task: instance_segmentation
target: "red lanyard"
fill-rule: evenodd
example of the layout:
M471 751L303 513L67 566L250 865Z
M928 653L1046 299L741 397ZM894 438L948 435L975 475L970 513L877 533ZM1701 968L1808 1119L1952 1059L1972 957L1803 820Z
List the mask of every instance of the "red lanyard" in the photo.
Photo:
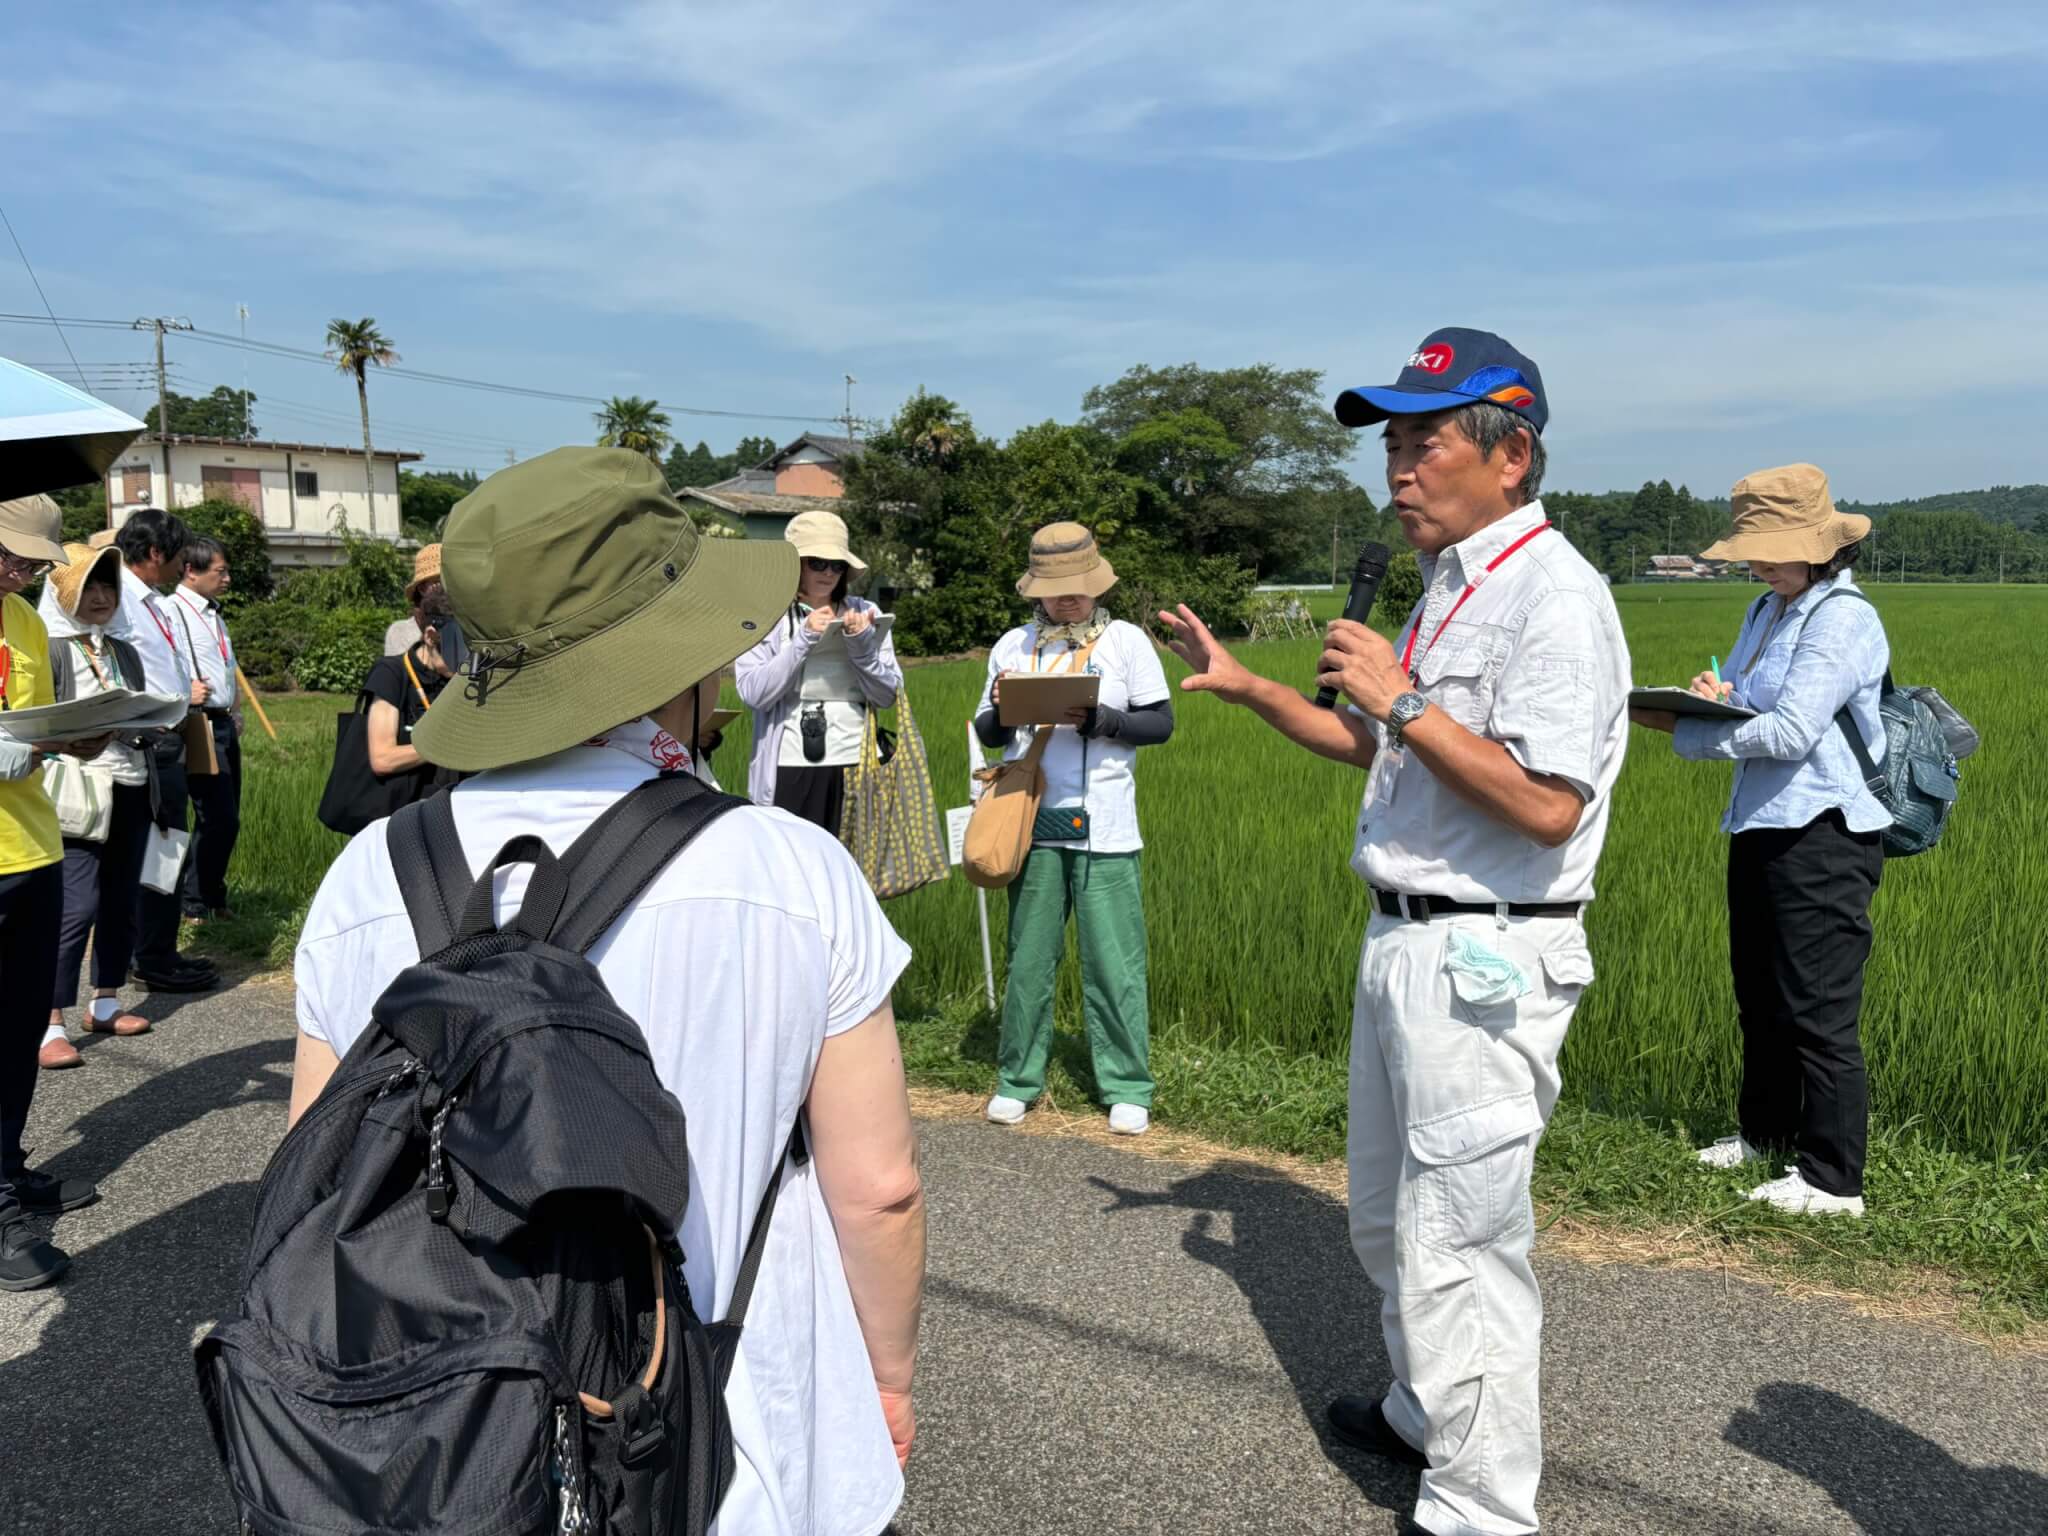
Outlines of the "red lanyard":
M1553 526L1546 521L1518 538L1485 566L1484 572L1489 575L1524 546ZM1477 588L1478 583L1468 583L1450 610L1436 628L1423 650L1425 658L1445 629ZM1401 661L1402 670L1412 675L1412 662L1421 621L1421 611L1419 606Z
M223 664L229 663L229 652L223 624L217 619L210 604L205 608L198 611L203 623L212 627Z
M145 600L139 604L151 618L156 627L163 636L175 660L177 656L174 634L168 622L158 613L153 605Z
M5 631L4 608L0 608L0 711L11 707L7 693L7 689L13 666L13 652L6 642Z

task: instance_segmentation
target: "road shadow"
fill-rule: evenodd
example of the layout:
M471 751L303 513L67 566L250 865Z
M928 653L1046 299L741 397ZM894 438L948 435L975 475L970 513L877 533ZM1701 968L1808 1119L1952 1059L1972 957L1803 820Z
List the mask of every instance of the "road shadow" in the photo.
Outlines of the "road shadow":
M0 1422L5 1428L7 1529L57 1536L203 1536L229 1536L236 1523L196 1389L190 1346L198 1328L233 1309L257 1185L241 1182L220 1186L76 1254L74 1265L61 1284L35 1296L44 1318L35 1348L0 1366Z
M1782 1382L1760 1388L1754 1409L1738 1410L1723 1434L1727 1443L1816 1484L1868 1536L1925 1536L1928 1532L2038 1533L2048 1529L2048 1477L2014 1466L1975 1467L1959 1461L1935 1442L1835 1392L1814 1385Z
M1239 1287L1292 1387L1304 1417L1328 1457L1374 1505L1404 1514L1413 1509L1417 1493L1417 1473L1342 1445L1329 1432L1325 1413L1331 1399L1346 1394L1381 1395L1392 1379L1379 1324L1379 1294L1361 1272L1350 1244L1346 1208L1335 1199L1248 1162L1219 1162L1158 1192L1126 1188L1096 1176L1089 1181L1113 1197L1111 1211L1173 1204L1194 1212L1181 1243L1188 1256L1223 1271ZM1219 1234L1218 1215L1227 1217L1228 1237Z

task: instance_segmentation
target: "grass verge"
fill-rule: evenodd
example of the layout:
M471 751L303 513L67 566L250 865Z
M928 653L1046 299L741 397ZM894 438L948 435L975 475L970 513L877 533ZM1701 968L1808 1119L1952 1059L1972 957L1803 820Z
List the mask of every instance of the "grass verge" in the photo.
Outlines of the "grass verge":
M1692 1158L1699 1130L1561 1104L1538 1150L1534 1192L1548 1245L1582 1259L1713 1266L1797 1292L1845 1297L1885 1315L1949 1321L1973 1335L2048 1345L2048 1188L2019 1166L1994 1164L1945 1150L1908 1126L1873 1125L1867 1179L1870 1213L1864 1220L1791 1218L1745 1198L1764 1173L1704 1171ZM1156 1125L1233 1147L1277 1152L1323 1171L1304 1180L1332 1192L1342 1188L1346 1086L1344 1065L1319 1057L1286 1058L1275 1048L1191 1047L1171 1039L1153 1045ZM991 1092L995 1070L997 1018L976 1001L906 1009L900 1020L906 1068L923 1088L976 1096ZM1033 1119L1051 1111L1084 1130L1099 1118L1084 1037L1065 1023L1056 1033L1046 1097Z

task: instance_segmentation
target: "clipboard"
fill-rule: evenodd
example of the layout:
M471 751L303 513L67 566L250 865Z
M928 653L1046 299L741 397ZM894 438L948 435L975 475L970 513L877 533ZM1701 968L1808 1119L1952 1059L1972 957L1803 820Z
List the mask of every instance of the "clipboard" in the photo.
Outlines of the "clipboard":
M1095 707L1099 701L1101 675L1061 673L1014 673L1000 679L999 724L1009 728L1063 723L1070 709Z
M742 711L735 708L717 708L704 717L701 728L705 735L723 732L739 719Z
M1686 688L1672 687L1640 687L1631 689L1628 699L1628 708L1665 711L1679 716L1726 720L1740 720L1753 718L1757 712L1743 706L1707 699Z

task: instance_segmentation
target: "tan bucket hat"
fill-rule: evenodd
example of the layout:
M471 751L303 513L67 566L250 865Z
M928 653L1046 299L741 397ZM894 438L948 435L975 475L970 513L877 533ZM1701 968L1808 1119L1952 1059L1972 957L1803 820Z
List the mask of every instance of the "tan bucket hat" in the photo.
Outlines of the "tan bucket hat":
M1732 529L1729 535L1702 552L1705 559L1825 565L1838 551L1867 537L1872 525L1867 517L1840 513L1833 503L1825 473L1814 465L1801 463L1755 472L1737 482L1731 492Z
M57 503L48 495L39 494L0 503L0 546L21 559L47 561L61 567L69 561L62 539L62 513Z
M439 542L422 546L415 554L413 574L404 591L405 601L408 607L414 607L418 588L430 580L439 580L442 576L442 546Z
M55 569L49 578L50 587L58 605L64 614L75 619L84 587L90 580L95 570L111 561L114 568L114 579L117 589L124 561L118 550L112 547L94 549L87 545L73 543L64 547L70 562Z
M1066 595L1082 595L1099 598L1114 587L1118 579L1110 563L1101 555L1092 531L1079 523L1061 522L1037 530L1032 537L1028 573L1017 582L1017 592L1027 598L1042 599Z
M490 476L451 510L442 545L443 580L473 657L414 729L414 743L428 761L461 771L480 771L551 755L659 708L760 642L791 604L797 588L797 555L783 541L702 538L669 490L660 468L638 452L615 448L569 447L528 460Z
M854 572L866 571L867 564L850 551L847 525L838 515L823 511L811 511L792 517L785 529L785 539L795 547L800 558L815 558L844 561Z

